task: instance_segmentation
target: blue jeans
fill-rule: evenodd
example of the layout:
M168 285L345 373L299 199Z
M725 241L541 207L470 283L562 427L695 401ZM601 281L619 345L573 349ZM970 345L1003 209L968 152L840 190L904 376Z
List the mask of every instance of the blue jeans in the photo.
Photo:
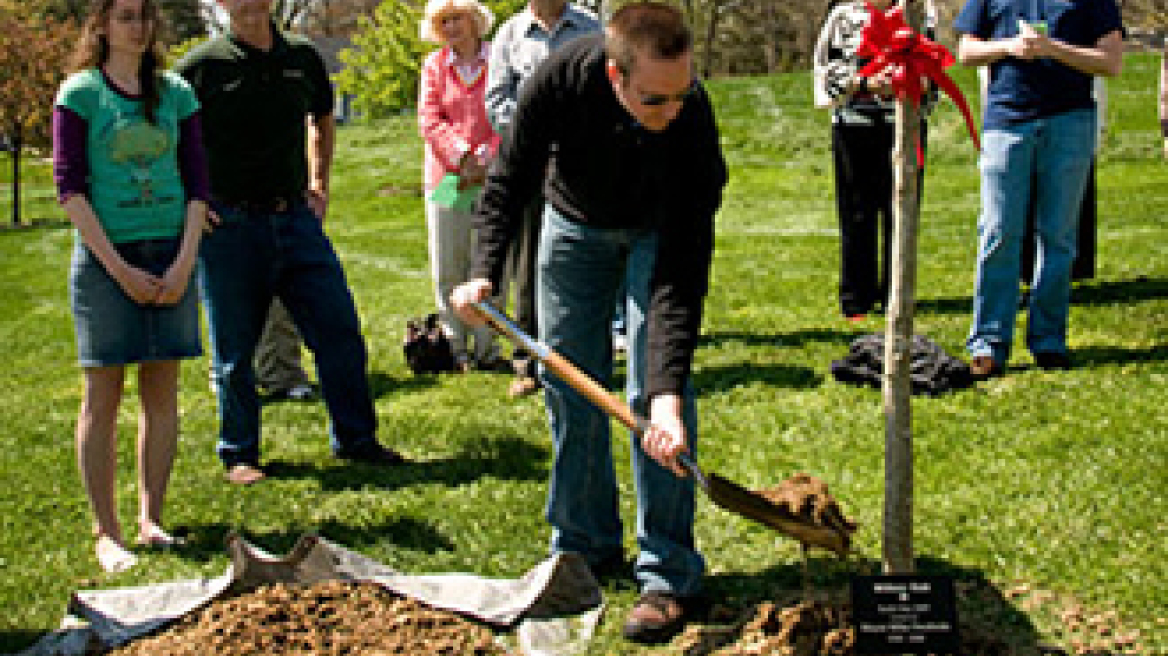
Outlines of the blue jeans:
M278 297L291 315L308 348L313 352L322 394L330 419L330 436L333 452L358 451L374 446L377 423L366 373L367 353L353 299L339 261L318 219L304 203L278 213L255 213L215 204L222 223L203 239L200 251L200 287L208 318L212 352L212 381L218 397L220 433L217 451L225 466L259 463L260 408L252 360L273 298Z
M1089 172L1095 145L1096 110L1085 108L984 132L980 159L982 210L978 225L979 245L972 325L966 348L972 357L989 355L1002 366L1009 360L1019 296L1019 273L1028 202L1034 194L1038 256L1029 305L1026 345L1032 353L1065 353L1071 282L1071 267L1075 254L1079 208Z
M647 230L591 228L571 222L549 205L546 209L538 253L537 308L541 340L598 381L608 382L614 373L610 325L621 280L627 281L627 326L628 336L626 397L636 413L646 416L647 325L648 289L656 252L656 233ZM583 554L591 564L622 553L622 526L618 510L618 491L612 458L609 417L566 384L540 368L555 450L546 514L552 529L551 550ZM691 596L699 591L705 563L693 545L694 481L678 477L645 454L638 439L631 437L632 464L636 487L638 556L635 573L643 591L660 591ZM687 389L683 412L692 452L696 447L696 413L692 395Z

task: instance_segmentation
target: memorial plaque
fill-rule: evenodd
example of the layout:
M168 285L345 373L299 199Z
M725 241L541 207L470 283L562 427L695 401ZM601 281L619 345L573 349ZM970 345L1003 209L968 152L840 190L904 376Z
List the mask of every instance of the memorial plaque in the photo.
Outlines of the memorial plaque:
M955 592L952 578L939 576L896 575L852 576L851 595L857 654L958 654L959 645Z

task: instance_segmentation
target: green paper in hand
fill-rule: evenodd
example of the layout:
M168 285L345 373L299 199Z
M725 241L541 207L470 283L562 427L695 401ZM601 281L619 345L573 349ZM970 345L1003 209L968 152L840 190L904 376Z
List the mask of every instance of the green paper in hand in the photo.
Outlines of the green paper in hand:
M460 177L452 173L447 173L431 193L429 199L433 202L441 206L463 212L471 211L478 196L481 186L475 186L459 190Z
M1019 32L1024 31L1024 27L1028 27L1036 33L1042 35L1047 35L1048 31L1048 27L1046 21L1036 21L1028 23L1019 17L1018 21L1019 27Z
M439 205L446 207L452 207L457 198L459 177L454 174L446 174L440 181L430 194L429 200Z

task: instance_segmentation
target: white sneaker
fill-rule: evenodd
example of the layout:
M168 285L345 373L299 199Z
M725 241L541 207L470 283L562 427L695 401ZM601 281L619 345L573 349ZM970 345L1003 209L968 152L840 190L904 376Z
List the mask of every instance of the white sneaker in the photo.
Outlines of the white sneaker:
M297 401L308 401L316 399L316 391L311 385L302 383L295 385L287 390L285 394L287 398Z
M614 333L612 339L614 352L619 353L624 353L627 349L627 339L625 335L620 333Z

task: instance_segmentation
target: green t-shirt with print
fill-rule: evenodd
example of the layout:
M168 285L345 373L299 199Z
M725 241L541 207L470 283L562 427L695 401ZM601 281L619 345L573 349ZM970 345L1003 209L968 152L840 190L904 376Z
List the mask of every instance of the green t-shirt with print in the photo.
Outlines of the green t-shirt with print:
M126 95L112 86L99 69L87 69L74 74L63 83L58 93L56 105L69 109L87 122L86 154L89 172L88 199L109 239L115 243L180 236L184 225L186 198L178 163L177 150L180 122L195 113L199 106L193 90L176 74L165 72L160 76L159 103L153 125L144 118L141 100Z

